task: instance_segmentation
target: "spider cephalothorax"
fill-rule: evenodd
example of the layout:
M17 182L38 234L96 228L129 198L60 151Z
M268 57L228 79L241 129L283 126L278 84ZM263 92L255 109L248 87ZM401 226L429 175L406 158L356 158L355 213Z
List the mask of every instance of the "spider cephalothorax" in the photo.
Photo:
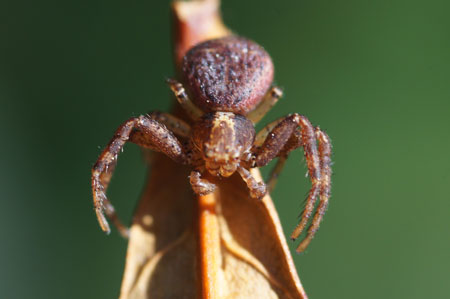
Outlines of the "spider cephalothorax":
M192 132L192 140L196 147L199 149L204 160L206 169L213 175L227 177L234 173L242 160L247 160L251 150L255 136L255 130L252 122L243 116L229 112L212 112L206 114L198 121L194 124Z
M317 198L319 202L306 237L296 249L300 252L306 248L317 230L328 203L331 181L331 170L330 166L331 146L328 136L317 127L313 127L306 117L295 113L279 119L269 124L256 135L254 125L266 114L283 94L278 87L270 87L273 77L273 65L269 55L261 46L247 39L235 36L230 36L201 43L189 50L183 60L182 72L184 85L172 79L168 83L191 122L187 123L169 114L155 112L129 120L120 126L112 140L100 156L92 171L92 183L95 209L101 226L104 231L109 232L110 228L102 212L114 220L123 235L128 231L118 222L112 206L106 197L105 192L117 161L117 155L128 140L143 147L162 152L175 161L192 167L190 182L195 193L201 195L215 191L215 185L204 178L205 171L215 176L226 177L238 172L247 185L251 197L259 199L272 190L289 152L303 146L309 174L312 184L300 222L292 234L293 239L297 238L304 229L312 215ZM275 158L279 158L266 184L255 180L248 169L255 167L263 167Z

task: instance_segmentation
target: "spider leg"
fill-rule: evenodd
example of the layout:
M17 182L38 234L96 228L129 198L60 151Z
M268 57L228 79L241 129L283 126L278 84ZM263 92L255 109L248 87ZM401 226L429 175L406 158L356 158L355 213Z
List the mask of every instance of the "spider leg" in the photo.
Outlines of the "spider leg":
M248 170L241 166L238 166L237 170L248 187L250 192L250 196L253 198L262 199L267 192L267 188L266 185L262 182L257 182L256 180Z
M276 184L278 177L282 170L284 166L289 152L301 146L301 133L298 131L294 131L293 135L288 140L280 152L277 156L279 157L276 164L273 169L272 169L267 182L267 192L270 193L272 192ZM260 130L256 136L255 139L252 151L254 152L260 150L260 148L269 135L275 127L285 120L285 116L270 123Z
M266 138L261 146L255 149L255 159L254 166L259 167L266 165L277 156L284 157L292 150L298 147L303 146L308 169L308 172L312 185L306 201L307 203L304 209L299 223L292 233L291 238L295 240L302 232L306 226L313 212L316 201L321 189L321 165L318 147L317 149L316 133L314 128L306 117L298 114L292 114L269 125L275 124L272 130L264 134ZM275 178L281 170L281 165L276 165L274 171ZM269 184L273 184L269 179Z
M155 120L156 121L163 124L171 131L176 135L184 138L188 138L190 135L191 129L189 125L184 121L168 113L158 111L154 111L147 114L148 117Z
M320 146L318 148L319 152L321 172L320 193L320 199L318 207L310 226L308 230L307 236L303 239L295 251L299 252L303 252L307 247L317 231L324 214L328 206L328 200L330 196L331 186L331 152L331 143L329 138L327 134L322 131L318 128L315 129L316 137Z
M272 192L277 182L279 176L284 166L287 159L288 155L291 151L296 149L302 145L302 139L300 130L295 130L281 151L278 155L278 159L276 164L272 170L267 181L268 191L270 193Z
M274 86L266 92L260 104L253 110L246 115L246 117L254 123L255 123L259 122L276 103L282 97L283 93L280 87Z
M124 234L125 228L118 220L113 207L109 202L106 196L106 191L117 163L117 158L123 147L126 142L130 141L142 147L147 148L161 152L165 154L173 160L180 163L189 164L189 159L185 156L185 151L181 143L167 127L153 119L146 116L142 116L135 118L131 118L120 126L107 146L103 151L92 169L92 186L94 205L97 217L102 230L108 233L110 232L110 228L105 216L104 211L118 227L119 231Z
M203 114L203 112L196 106L195 105L188 96L185 89L182 84L174 79L167 79L167 82L174 93L177 99L177 100L184 110L192 120L196 120L200 118Z
M103 202L105 209L104 211L106 215L111 221L117 229L120 234L123 238L128 239L129 237L129 228L122 223L119 218L115 210L115 209L111 203L106 197Z
M268 179L266 184L267 186L267 191L270 195L274 189L277 182L278 178L284 167L287 157L288 156L280 156L277 161L276 164L271 171Z
M208 194L212 192L216 189L216 185L212 183L205 179L201 178L201 173L199 170L195 170L193 171L192 171L189 178L190 178L190 183L194 192L198 195L202 196Z
M253 146L253 151L257 150L260 146L261 147L264 142L267 138L267 137L276 126L286 118L287 117L282 117L270 123L263 128L257 133Z

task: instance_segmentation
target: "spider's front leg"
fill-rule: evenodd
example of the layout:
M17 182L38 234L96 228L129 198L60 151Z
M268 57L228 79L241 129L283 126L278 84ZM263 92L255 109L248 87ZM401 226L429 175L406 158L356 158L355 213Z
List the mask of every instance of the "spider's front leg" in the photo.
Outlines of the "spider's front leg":
M298 114L293 114L278 120L270 124L257 135L255 142L255 157L254 166L259 167L266 165L274 158L279 157L279 160L272 173L268 184L271 189L279 173L289 152L301 146L303 146L308 169L308 173L311 180L312 186L307 197L305 209L302 214L300 222L295 229L291 236L292 239L296 239L304 229L308 221L312 214L318 195L320 195L320 201L319 206L309 229L307 235L297 248L298 253L304 251L310 242L318 228L323 215L327 206L330 188L330 182L331 170L330 165L331 147L328 136L319 129L315 129L306 117ZM316 146L319 141L319 147Z
M216 187L216 185L210 182L206 179L202 178L202 172L205 172L204 167L200 167L200 169L194 170L191 172L190 177L190 183L193 190L196 195L202 196L206 195L215 191Z
M119 221L112 206L106 196L106 190L108 186L117 162L117 158L125 143L129 141L134 143L142 147L147 148L164 153L173 160L179 163L185 164L189 163L188 159L182 144L166 126L151 117L151 114L130 119L121 125L117 130L114 136L101 154L96 163L92 169L92 186L94 205L97 217L102 230L108 233L110 232L110 227L103 213L105 212L118 228L122 235L127 236L128 230ZM185 132L189 129L185 123L180 120L180 124ZM171 123L177 120L173 117L170 117ZM161 121L165 119L160 117Z

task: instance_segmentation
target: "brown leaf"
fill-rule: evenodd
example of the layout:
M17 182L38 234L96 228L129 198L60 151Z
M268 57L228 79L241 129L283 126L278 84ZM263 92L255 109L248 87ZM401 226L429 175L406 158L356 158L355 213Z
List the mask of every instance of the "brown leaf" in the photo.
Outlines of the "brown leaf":
M246 186L237 175L221 180L209 177L218 187L215 193L195 198L188 181L189 169L173 162L161 154L154 154L146 187L133 219L120 298L307 298L295 269L276 211L269 195L260 201L250 198ZM218 12L218 1L174 2L173 9L175 24L175 55L177 63L192 45L203 40L222 36L230 33L223 25ZM261 179L259 171L255 169L252 173L257 179Z

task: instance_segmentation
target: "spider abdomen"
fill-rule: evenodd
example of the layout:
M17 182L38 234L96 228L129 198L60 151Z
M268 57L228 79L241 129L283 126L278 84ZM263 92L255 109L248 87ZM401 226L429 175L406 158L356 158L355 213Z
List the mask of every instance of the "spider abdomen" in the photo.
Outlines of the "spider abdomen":
M198 107L207 112L216 111L227 111L245 115L259 103L271 84L274 70L272 61L268 53L260 46L254 42L247 39L235 36L229 36L224 38L211 40L201 43L189 50L183 60L183 75L189 91L192 95L192 99Z

